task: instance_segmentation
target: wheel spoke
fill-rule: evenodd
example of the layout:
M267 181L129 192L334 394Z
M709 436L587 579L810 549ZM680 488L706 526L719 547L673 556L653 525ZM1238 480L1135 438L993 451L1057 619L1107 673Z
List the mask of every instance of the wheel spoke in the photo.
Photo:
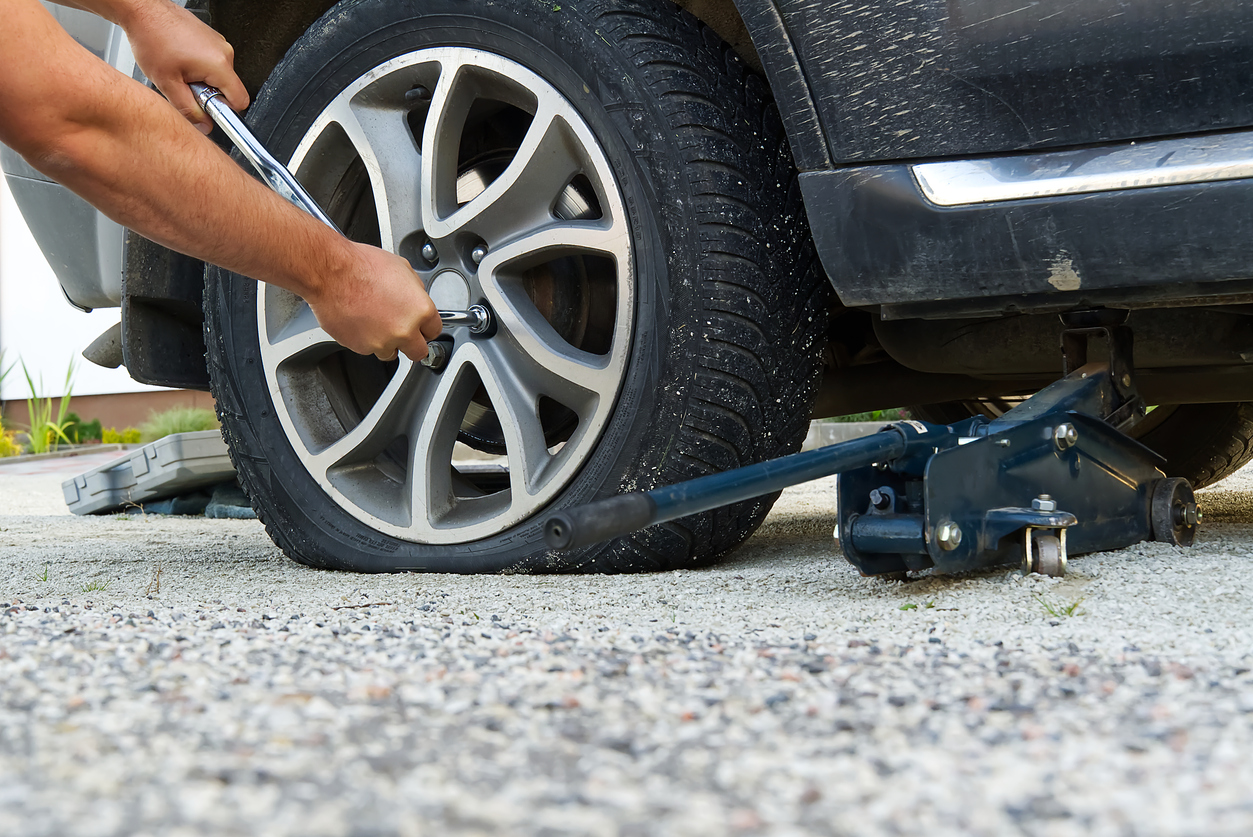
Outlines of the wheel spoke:
M459 208L438 179L450 177L447 172L439 170L433 158L425 168L432 192L422 200L424 229L434 238L444 238L470 226L478 237L489 242L504 241L521 231L527 231L551 221L551 207L562 190L586 166L580 157L581 141L568 120L568 106L554 95L539 99L539 107L516 154L505 170L480 193ZM447 113L459 112L468 105L453 106L465 94L459 95L454 84L447 94ZM428 119L426 142L440 140L432 135L434 120ZM454 150L446 147L427 156L437 158ZM450 146L454 139L444 139Z
M316 476L327 477L331 468L346 461L364 461L373 457L404 431L404 423L413 399L408 397L417 386L415 378L431 374L402 356L395 372L384 390L359 423L341 438L319 451L313 452L308 462L310 469Z
M457 352L432 386L426 388L410 415L410 498L413 526L419 530L428 529L452 509L454 502L451 474L452 452L464 415L477 386L470 357L474 352L474 346L468 346Z
M276 367L286 362L297 359L313 359L319 356L324 356L341 347L318 323L311 309L305 304L301 303L299 311L273 337L267 345L263 346L267 364Z
M488 356L480 371L484 385L488 392L505 436L506 451L510 472L510 482L514 503L522 502L522 498L535 494L542 483L546 465L553 458L547 449L538 410L538 394L525 377L512 374L515 370L511 365L499 362L499 355L495 358Z
M520 284L514 279L515 271L533 261L539 262L557 254L573 252L592 252L617 257L628 245L622 223L597 222L553 224L505 246L489 255L479 268L483 291L494 311L501 331L509 337L506 348L495 346L500 362L525 365L524 377L534 382L538 393L555 399L582 414L581 404L591 395L601 398L613 397L618 381L617 371L610 371L609 358L616 350L602 356L577 349L561 337L533 304ZM626 338L614 335L614 343Z
M394 107L377 106L360 96L350 100L339 100L328 109L326 116L341 127L361 158L368 174L378 214L381 247L395 253L404 237L421 228L419 198L423 159L416 141L408 125L405 112Z

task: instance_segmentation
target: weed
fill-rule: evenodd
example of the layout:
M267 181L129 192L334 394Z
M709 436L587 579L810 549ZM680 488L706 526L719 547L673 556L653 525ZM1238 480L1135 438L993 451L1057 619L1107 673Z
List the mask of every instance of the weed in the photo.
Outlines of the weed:
M181 407L167 410L160 413L152 412L148 420L139 427L143 442L151 442L176 433L201 431L217 429L221 426L213 411L205 408Z
M64 392L55 411L56 418L53 420L54 408L54 397L40 397L37 392L43 389L42 375L37 386L23 360L21 364L31 395L27 400L29 423L28 438L30 453L44 453L57 448L60 440L68 444L72 443L67 433L71 424L66 418L71 397L75 363L71 358L64 385Z
M899 610L904 611L916 610L919 606L915 603L908 603L900 606Z
M1058 604L1050 602L1040 595L1033 594L1046 613L1051 617L1059 619L1082 615L1086 612L1079 607L1085 599L1082 597L1067 605Z
M905 611L918 609L919 605L915 603L909 603L904 605L900 606L899 610ZM930 600L921 605L925 609L935 609L935 600Z
M102 592L107 590L110 582L107 580L94 580L82 586L81 593Z
M159 595L160 591L160 581L163 570L163 561L158 559L158 563L155 569L154 574L145 591L145 596Z
M49 564L45 564L44 570L41 575L37 577L39 581L46 583L49 581Z

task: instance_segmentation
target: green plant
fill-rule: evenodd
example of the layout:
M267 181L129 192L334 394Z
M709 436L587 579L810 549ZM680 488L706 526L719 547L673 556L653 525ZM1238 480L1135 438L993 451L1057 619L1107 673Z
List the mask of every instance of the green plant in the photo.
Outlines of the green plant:
M70 427L67 432L75 444L102 441L102 428L99 419L84 423L77 413L71 411L66 415L65 420Z
M64 392L54 413L54 397L39 397L37 392L43 389L42 375L37 386L23 360L21 365L32 396L27 401L29 422L28 435L28 445L31 453L42 453L57 449L60 440L68 444L72 442L67 434L70 424L67 420L68 407L72 396L72 386L75 364L71 358L67 371L64 387Z
M10 363L6 368L3 363L4 357L4 351L0 349L0 384L2 384L4 380L12 369L17 362Z
M823 421L840 422L890 422L910 419L908 411L904 408L892 408L884 410L877 410L828 418Z
M45 583L49 581L49 564L45 564L44 570L41 575L37 577L38 580Z
M82 593L100 592L105 591L109 585L109 580L94 580L82 586L81 591Z
M0 457L6 457L19 455L24 452L23 446L16 442L15 431L7 431L0 427Z
M136 428L132 427L128 427L119 432L116 428L110 427L102 431L102 442L106 444L138 444L141 440L141 432Z
M1081 610L1080 605L1084 600L1083 596L1068 605L1063 605L1050 602L1040 595L1033 594L1044 610L1046 614L1054 618L1066 618L1081 615L1086 611Z
M217 429L221 426L213 411L205 408L181 407L171 409L158 413L151 413L149 419L140 426L142 441L151 442L172 434Z

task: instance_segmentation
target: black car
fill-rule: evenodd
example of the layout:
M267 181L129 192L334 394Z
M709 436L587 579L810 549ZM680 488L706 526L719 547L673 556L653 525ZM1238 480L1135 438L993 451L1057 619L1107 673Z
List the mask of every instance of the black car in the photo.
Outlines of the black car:
M119 290L55 254L66 214L35 211L60 192L5 157L16 194L75 303L121 305L124 362L138 381L212 390L244 487L278 545L301 563L366 571L609 571L666 569L710 562L741 544L765 518L771 497L697 515L582 551L555 554L542 544L542 520L553 510L780 456L798 449L811 418L900 406L935 422L999 412L1062 375L1059 313L1104 308L1128 309L1140 390L1154 407L1131 433L1168 458L1168 474L1209 485L1253 458L1253 131L1253 5L1232 0L689 0L371 0L209 1L189 4L236 46L237 68L256 99L245 118L350 236L407 256L442 309L487 305L497 325L485 335L449 329L450 363L440 371L352 354L331 341L298 298L128 236Z

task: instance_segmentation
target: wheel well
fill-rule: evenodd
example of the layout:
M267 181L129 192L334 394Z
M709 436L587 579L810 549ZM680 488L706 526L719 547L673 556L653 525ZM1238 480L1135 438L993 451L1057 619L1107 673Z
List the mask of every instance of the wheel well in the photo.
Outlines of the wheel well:
M126 273L130 281L123 288L123 335L128 372L136 379L151 384L206 389L207 381L199 307L202 289L203 263L183 257L145 241L131 240L126 257ZM206 20L235 47L235 70L254 98L274 68L294 42L334 4L334 0L273 0L264 4L249 0L190 0L186 7ZM749 65L761 72L761 66L747 29L733 0L674 0L726 41Z
M276 0L266 3L257 3L253 0L202 0L188 5L207 9L212 25L233 45L236 54L235 68L251 95L255 96L273 68L302 33L334 4L333 0ZM733 0L674 0L677 4L707 25L734 49L737 54L756 70L761 71L762 67L748 31Z

